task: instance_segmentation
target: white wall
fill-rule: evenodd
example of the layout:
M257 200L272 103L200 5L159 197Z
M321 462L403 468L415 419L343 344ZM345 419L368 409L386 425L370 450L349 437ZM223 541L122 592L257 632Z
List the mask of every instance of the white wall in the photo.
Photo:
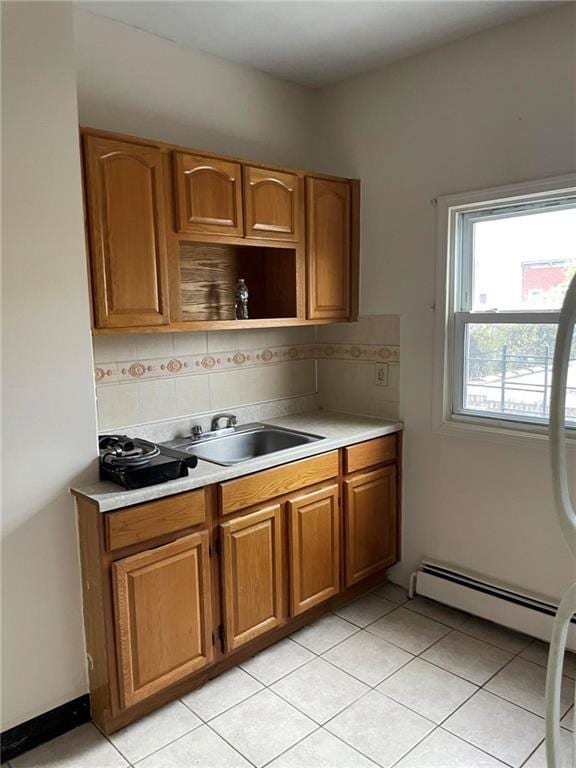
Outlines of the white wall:
M96 427L78 143L71 4L14 2L2 4L3 192L3 439L2 642L3 730L83 694L86 689L78 551L73 501L67 490L71 483L91 479L95 475Z
M129 133L204 149L272 162L308 166L315 156L313 149L315 138L311 108L316 94L311 89L277 80L254 69L234 64L111 20L76 9L74 13L80 120L83 125Z
M576 168L576 8L557 9L500 27L404 61L386 69L353 78L324 92L322 111L326 126L332 127L332 154L326 165L337 171L361 177L363 184L362 235L362 313L369 314L383 312L401 314L401 413L406 421L404 536L404 561L396 575L403 580L425 554L552 596L559 596L574 577L574 566L554 521L546 449L526 439L519 447L433 434L431 424L435 239L435 211L429 201L439 195L564 173Z
M3 729L9 728L86 692L79 572L73 504L67 492L68 485L92 479L96 449L96 424L77 128L76 67L81 123L277 162L303 165L312 154L309 132L312 92L123 26L78 10L74 27L71 3L3 2L2 28L4 205L4 359L3 443L4 447L3 618ZM33 466L23 459L33 454Z

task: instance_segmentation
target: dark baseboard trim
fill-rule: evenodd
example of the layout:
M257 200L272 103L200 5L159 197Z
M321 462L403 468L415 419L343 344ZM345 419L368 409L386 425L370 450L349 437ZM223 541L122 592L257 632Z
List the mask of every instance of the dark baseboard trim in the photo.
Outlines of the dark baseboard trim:
M90 721L90 699L88 693L10 729L6 730L0 735L1 741L1 754L0 763L10 760L31 749Z

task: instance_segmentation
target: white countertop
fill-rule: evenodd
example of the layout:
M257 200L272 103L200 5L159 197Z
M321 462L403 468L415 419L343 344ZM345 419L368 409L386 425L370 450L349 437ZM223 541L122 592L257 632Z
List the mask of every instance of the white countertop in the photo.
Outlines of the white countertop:
M253 459L231 466L221 466L200 460L194 469L190 469L187 477L135 490L122 490L120 486L108 481L103 481L70 489L73 494L95 502L102 513L184 492L270 468L337 449L341 447L386 435L403 429L403 422L325 411L314 411L267 420L266 423L317 434L325 439Z

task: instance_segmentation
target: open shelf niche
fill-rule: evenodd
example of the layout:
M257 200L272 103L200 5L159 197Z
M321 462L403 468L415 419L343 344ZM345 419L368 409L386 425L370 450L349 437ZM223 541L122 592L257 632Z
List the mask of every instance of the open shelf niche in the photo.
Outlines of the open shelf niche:
M297 318L297 252L295 247L284 248L229 244L211 244L180 242L180 293L182 321L227 321L235 319L234 306L234 295L237 279L244 278L249 291L249 319Z

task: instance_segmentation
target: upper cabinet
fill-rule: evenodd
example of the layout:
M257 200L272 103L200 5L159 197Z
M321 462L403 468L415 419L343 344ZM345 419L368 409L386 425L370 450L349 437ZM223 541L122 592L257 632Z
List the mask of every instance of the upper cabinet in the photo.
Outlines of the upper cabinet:
M347 319L350 314L351 248L351 219L350 184L346 181L336 181L317 178L308 178L306 187L307 201L307 248L308 270L308 317L312 319Z
M302 178L295 174L279 172L261 168L245 166L244 173L245 215L246 213L245 230L246 237L295 241L299 239L300 231L301 207L302 193L301 195Z
M84 140L87 207L88 211L94 317L96 328L121 328L169 324L166 230L167 226L164 197L164 178L162 153L157 148L86 135Z
M176 179L176 194L178 231L183 233L216 234L227 236L239 236L243 235L241 172L241 164L202 156L175 152L174 156Z
M149 332L155 330L185 331L329 323L356 319L358 302L359 182L284 168L269 168L224 157L215 157L179 146L83 128L86 210L90 252L93 323L96 333ZM248 319L235 320L234 292L239 277L245 279L250 293Z

